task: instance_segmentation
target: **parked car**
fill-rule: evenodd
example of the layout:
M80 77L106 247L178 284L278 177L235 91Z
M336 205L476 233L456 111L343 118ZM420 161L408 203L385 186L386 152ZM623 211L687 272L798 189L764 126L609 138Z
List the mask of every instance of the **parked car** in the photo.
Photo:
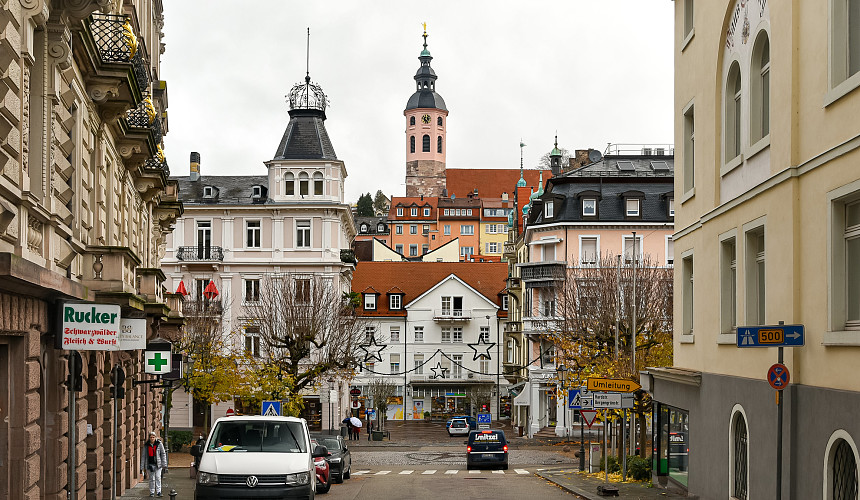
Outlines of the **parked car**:
M347 443L341 435L316 435L311 437L315 439L323 446L325 446L330 455L327 459L329 463L333 482L337 483L341 483L346 479L350 479L351 469L351 454Z
M447 420L446 424L446 428L450 427L451 423L452 423L453 419L460 418L466 419L470 430L477 430L477 422L475 417L464 415L459 416L455 416Z
M320 456L314 456L315 473L317 482L316 491L319 493L328 493L331 486L331 470L327 459L330 454L325 447L320 444L316 439L311 438L312 447L315 449L320 449L324 450Z
M481 465L498 466L505 470L508 470L508 447L504 432L500 430L469 431L468 440L463 443L467 445L467 469L472 469Z
M454 418L451 423L447 430L449 436L453 436L457 435L462 436L467 436L470 431L469 424L465 418Z
M241 496L252 498L278 498L313 497L316 490L314 478L314 458L327 456L327 451L322 447L314 448L311 444L306 420L294 417L266 416L236 416L217 419L205 443L198 467L197 483L194 495L195 500L213 500ZM250 490L252 482L254 490Z

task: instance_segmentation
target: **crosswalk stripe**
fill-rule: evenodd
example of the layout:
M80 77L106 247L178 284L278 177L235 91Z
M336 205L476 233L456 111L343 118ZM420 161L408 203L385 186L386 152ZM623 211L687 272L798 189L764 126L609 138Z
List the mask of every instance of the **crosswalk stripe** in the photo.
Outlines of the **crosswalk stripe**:
M376 473L375 475L386 475L390 473L392 471L384 470Z
M447 470L446 469L445 474L457 474L458 472L458 470Z
M362 475L370 473L370 471L368 470L363 470L359 471L355 471L351 473L354 475Z
M492 473L495 474L504 474L506 473L502 470L493 470Z
M479 470L469 470L468 472L471 474L479 474L482 472Z
M427 475L434 474L438 471L436 470L425 470L427 471L423 471L422 474Z
M404 470L398 473L401 475L409 475L413 473L415 471L411 470Z
M528 474L530 473L526 470L522 469L515 469L515 472L518 474Z

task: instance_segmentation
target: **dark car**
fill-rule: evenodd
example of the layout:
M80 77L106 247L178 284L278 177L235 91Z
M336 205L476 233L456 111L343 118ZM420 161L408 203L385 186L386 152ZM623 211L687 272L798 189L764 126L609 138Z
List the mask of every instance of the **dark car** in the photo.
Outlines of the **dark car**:
M500 430L482 430L478 431L471 431L465 444L467 444L467 469L472 469L482 465L487 466L498 466L505 470L508 470L508 447L504 432Z
M322 445L326 447L330 455L327 459L330 465L332 477L335 483L341 483L346 479L350 479L351 467L351 455L348 445L342 436L338 435L316 435L311 437L315 439Z
M477 430L477 422L475 418L476 417L464 415L455 416L447 420L446 425L446 429L450 427L451 424L454 419L466 419L470 430Z

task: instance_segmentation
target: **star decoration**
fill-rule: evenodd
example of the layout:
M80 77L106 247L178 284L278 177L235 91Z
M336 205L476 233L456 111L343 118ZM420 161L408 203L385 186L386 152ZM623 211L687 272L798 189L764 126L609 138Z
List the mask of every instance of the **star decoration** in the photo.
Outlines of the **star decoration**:
M442 361L438 361L436 366L431 368L434 374L429 377L435 379L440 378L445 379L445 372L449 369L442 367L441 362Z
M490 353L491 348L497 344L485 341L484 336L479 336L478 343L472 343L466 344L474 351L474 355L473 360L478 360L482 356L489 360L492 359Z
M375 335L372 335L369 343L359 345L358 348L364 351L364 362L366 363L374 359L379 360L377 361L382 362L381 351L387 347L386 345L382 344L378 344L376 340Z

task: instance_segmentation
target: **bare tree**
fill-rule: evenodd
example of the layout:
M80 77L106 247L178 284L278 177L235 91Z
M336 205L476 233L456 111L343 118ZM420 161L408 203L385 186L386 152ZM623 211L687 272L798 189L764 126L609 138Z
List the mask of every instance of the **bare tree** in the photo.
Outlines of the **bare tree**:
M491 406L491 399L493 391L490 386L480 386L476 385L471 388L467 395L472 409L472 413L474 414L478 413L481 405L485 403L489 409Z
M390 398L394 397L396 393L396 385L384 378L376 378L370 382L368 389L369 393L372 398L374 407L377 412L377 426L379 430L383 430Z
M259 294L250 300L246 297L243 309L244 322L258 330L261 341L262 358L258 366L257 374L269 374L266 383L271 397L290 398L300 410L302 390L319 384L319 380L325 376L348 376L356 364L356 348L364 339L364 320L354 315L354 303L347 294L336 288L331 275L285 273L268 275L260 280Z
M538 168L548 170L551 168L551 157L550 152L546 152L540 159L538 163ZM559 148L561 155L561 160L560 164L563 170L568 169L569 163L569 159L571 156L570 152L564 148Z

